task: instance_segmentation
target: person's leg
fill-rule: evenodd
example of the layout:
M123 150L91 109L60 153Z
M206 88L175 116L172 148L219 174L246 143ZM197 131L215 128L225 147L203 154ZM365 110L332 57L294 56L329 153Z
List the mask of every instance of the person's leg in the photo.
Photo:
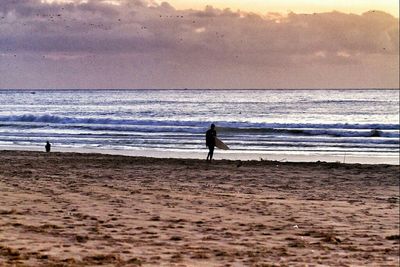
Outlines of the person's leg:
M211 161L213 157L214 148L212 145L210 148L210 153L209 151L210 157L210 161Z
M212 149L209 145L208 149L207 160L211 160L212 156L211 149Z

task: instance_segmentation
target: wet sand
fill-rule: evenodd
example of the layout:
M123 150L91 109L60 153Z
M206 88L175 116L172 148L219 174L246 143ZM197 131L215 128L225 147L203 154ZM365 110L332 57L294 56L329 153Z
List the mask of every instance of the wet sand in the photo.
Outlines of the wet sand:
M216 161L212 164L192 159L158 159L91 154L0 151L0 266L306 266L399 266L399 166L328 163L286 163L270 161Z
M256 152L247 153L243 151L226 150L228 151L217 150L213 158L219 160L242 160L246 161L257 160L255 161L263 160L287 162L316 162L320 161L337 163L364 164L377 164L400 165L400 159L398 154L392 153L387 154L351 153L320 152L315 153L302 151L294 151L290 153L282 151ZM78 153L91 154L96 153L101 154L137 157L167 158L184 159L205 159L208 152L208 148L201 149L197 151L170 151L153 149L149 150L129 150L89 148L52 147L52 152L71 153ZM1 146L0 150L23 151L30 151L39 152L43 151L43 146L20 146L16 147L8 146Z

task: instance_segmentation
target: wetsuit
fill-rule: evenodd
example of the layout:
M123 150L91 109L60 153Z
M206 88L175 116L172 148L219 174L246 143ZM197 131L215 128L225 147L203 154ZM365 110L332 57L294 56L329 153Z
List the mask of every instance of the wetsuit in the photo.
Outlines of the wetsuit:
M209 152L207 156L207 160L210 159L210 160L212 159L215 146L215 138L217 134L216 133L215 129L209 129L206 133L206 145L209 149Z

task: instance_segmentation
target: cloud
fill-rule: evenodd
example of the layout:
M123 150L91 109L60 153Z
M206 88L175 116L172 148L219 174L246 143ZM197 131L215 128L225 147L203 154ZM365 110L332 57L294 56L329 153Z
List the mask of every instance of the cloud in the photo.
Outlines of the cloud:
M144 62L141 66L143 72L158 70L160 76L172 67L179 70L170 75L180 75L188 69L193 69L202 73L185 75L192 78L187 83L199 84L200 79L214 75L221 78L212 80L222 87L230 73L254 73L249 78L258 80L257 86L272 84L271 80L261 77L263 73L275 73L284 71L295 73L300 68L314 64L332 68L332 74L336 73L334 66L370 64L372 72L376 66L368 58L390 59L395 64L386 67L390 76L398 65L399 45L399 20L384 12L372 11L359 15L336 12L313 14L294 14L282 15L277 13L261 14L234 12L229 9L221 10L209 6L202 10L178 10L166 2L159 4L148 1L93 1L47 2L36 0L1 0L0 5L0 54L5 55L34 56L56 60L77 61L77 68L81 68L78 58L92 56L94 60L84 63L88 65L106 58L110 60L112 65L126 66L131 59L135 61L132 65ZM126 84L135 84L126 73L114 73L125 79ZM19 61L24 66L33 66L35 63ZM392 84L399 80L389 76ZM246 84L244 74L240 85ZM166 80L162 81L167 84L177 85ZM89 72L94 76L99 74Z

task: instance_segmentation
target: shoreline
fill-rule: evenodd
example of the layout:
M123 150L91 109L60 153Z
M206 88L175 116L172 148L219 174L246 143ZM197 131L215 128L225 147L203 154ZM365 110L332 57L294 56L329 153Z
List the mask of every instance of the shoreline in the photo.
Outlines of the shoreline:
M378 155L369 155L366 153L343 153L343 154L327 152L311 153L299 152L285 153L277 151L270 151L267 153L262 153L242 151L227 152L216 149L214 155L214 160L249 161L268 161L291 162L302 162L307 163L318 162L337 163L378 165L376 164L400 165L400 156ZM126 150L110 149L80 148L56 147L52 146L52 153L56 152L65 153L101 154L106 155L116 155L132 157L159 158L168 159L168 158L179 159L197 159L202 160L206 158L208 150L198 151L182 151L148 150ZM6 146L0 146L0 151L26 151L43 152L45 147L23 146L16 147Z
M49 153L43 151L31 150L0 150L0 156L23 157L53 157L57 158L67 157L68 159L76 157L85 158L100 158L105 159L107 158L111 161L117 160L130 161L142 161L146 163L151 162L155 164L163 163L168 164L172 163L173 164L179 163L188 164L201 164L213 166L221 164L224 165L240 165L245 164L248 166L254 166L273 165L278 164L283 166L287 165L310 166L336 166L361 167L370 168L375 166L380 167L387 166L391 168L398 166L394 164L380 163L368 163L348 162L344 163L336 161L292 161L268 159L246 159L224 158L215 159L210 163L203 158L191 157L161 157L160 155L150 154L148 156L125 154L100 153L96 151L87 150L78 152L74 150L53 151Z

